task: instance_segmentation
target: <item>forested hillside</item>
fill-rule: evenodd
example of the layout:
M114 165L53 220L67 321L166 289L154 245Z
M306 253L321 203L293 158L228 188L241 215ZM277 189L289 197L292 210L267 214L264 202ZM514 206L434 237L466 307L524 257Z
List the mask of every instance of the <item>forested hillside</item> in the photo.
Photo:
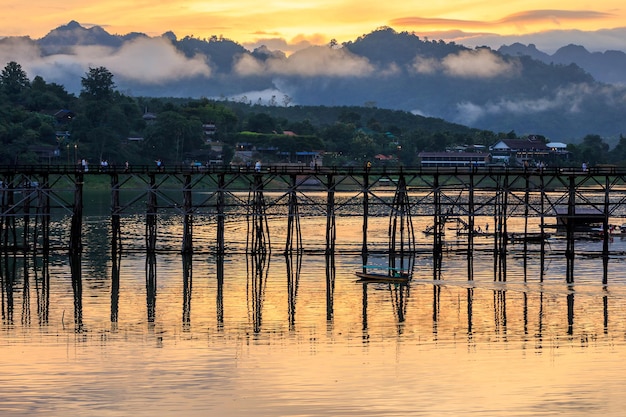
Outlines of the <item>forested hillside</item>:
M313 151L332 156L332 165L353 165L376 159L380 154L393 164L415 165L420 151L441 151L462 145L492 145L500 139L518 137L515 131L497 132L472 128L399 110L382 109L375 106L308 106L262 105L229 100L189 99L162 97L134 97L121 93L117 88L114 74L104 67L91 68L80 78L81 90L78 95L68 93L62 85L48 82L39 76L30 79L19 63L11 62L5 66L0 75L0 164L37 163L72 164L82 157L94 162L106 160L112 163L152 163L156 158L171 164L186 164L195 161L222 160L224 164L231 161L237 148L245 142L266 150L263 156L267 162L291 162L299 151ZM570 145L573 163L593 155L593 163L624 163L626 159L626 141L622 137L613 151L600 135L587 135L580 145ZM211 134L207 137L207 126L211 126Z

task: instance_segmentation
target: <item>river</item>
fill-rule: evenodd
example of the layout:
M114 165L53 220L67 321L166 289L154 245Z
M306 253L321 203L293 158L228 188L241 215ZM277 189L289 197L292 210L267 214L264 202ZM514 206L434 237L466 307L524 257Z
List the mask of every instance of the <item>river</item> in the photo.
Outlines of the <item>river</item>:
M536 246L526 252L512 245L506 259L506 281L499 278L489 237L478 241L470 263L464 251L462 238L448 237L440 269L434 269L429 237L420 232L427 224L416 224L418 247L413 278L408 285L359 283L353 273L361 267L361 220L357 217L337 220L337 251L332 257L316 251L284 256L281 247L285 231L280 218L269 221L272 252L260 260L244 254L246 222L227 223L227 251L223 258L212 254L215 225L198 218L194 224L195 253L188 258L173 250L160 250L153 258L140 250L145 235L142 216L127 216L122 221L124 251L118 259L109 253L109 218L95 215L85 218L79 288L72 284L76 271L65 253L53 253L48 257L7 253L2 256L2 325L0 335L0 415L5 416L410 416L475 415L485 416L622 415L626 404L626 277L623 273L625 241L617 235L611 242L612 255L607 268L607 285L603 285L602 241L578 242L573 284L567 284L562 240L550 239L542 266ZM303 217L301 224L305 247L324 247L325 216ZM160 218L159 243L163 248L178 247L181 225L178 216ZM374 216L369 223L369 243L373 249L386 246L388 219ZM67 232L68 218L52 224L61 240ZM373 254L367 262L384 265L384 256Z

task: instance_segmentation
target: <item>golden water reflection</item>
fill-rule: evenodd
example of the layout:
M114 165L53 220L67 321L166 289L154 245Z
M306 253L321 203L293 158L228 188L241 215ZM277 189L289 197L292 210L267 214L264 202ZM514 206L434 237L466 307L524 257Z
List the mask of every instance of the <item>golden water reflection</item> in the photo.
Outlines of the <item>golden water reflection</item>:
M594 258L577 260L575 284L564 282L565 259L550 256L543 269L532 258L509 257L506 282L495 280L493 259L488 252L476 252L471 270L464 254L446 253L438 270L427 253L416 255L414 277L408 285L356 282L354 272L362 266L362 256L349 254L265 253L260 256L128 252L112 256L92 242L82 257L3 254L0 264L2 284L2 330L0 334L0 414L5 415L125 415L249 415L253 416L300 415L454 415L472 413L483 415L619 415L624 407L626 336L626 282L621 274L622 261L615 259L610 263L608 285L601 285L602 262Z

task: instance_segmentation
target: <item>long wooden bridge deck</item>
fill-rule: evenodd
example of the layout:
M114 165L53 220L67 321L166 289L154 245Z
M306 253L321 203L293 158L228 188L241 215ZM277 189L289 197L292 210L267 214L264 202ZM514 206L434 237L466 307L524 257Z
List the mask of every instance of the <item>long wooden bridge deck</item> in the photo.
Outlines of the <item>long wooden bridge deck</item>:
M487 216L493 218L494 254L505 254L511 239L507 226L509 218L537 218L541 226L540 232L530 232L527 228L515 237L525 242L532 236L542 242L547 229L559 223L567 240L566 256L573 261L575 240L580 226L593 222L602 231L608 231L612 223L626 222L626 168L598 167L584 171L580 169L548 167L541 170L498 167L448 167L432 168L410 167L314 167L275 165L264 167L258 172L252 167L226 166L166 166L160 169L153 165L92 167L85 171L74 165L20 165L16 166L0 166L0 241L4 249L46 248L51 216L60 212L71 217L71 234L67 247L72 254L82 251L83 192L96 184L107 187L111 195L111 244L113 252L121 249L120 217L131 208L145 210L146 222L146 251L154 251L156 247L159 214L168 209L180 214L184 226L181 241L181 252L193 252L193 217L201 212L215 215L216 247L218 252L225 250L224 221L228 216L245 216L248 226L248 251L252 253L266 251L269 237L266 222L269 210L279 208L287 224L285 252L302 251L299 223L299 208L312 205L326 220L326 253L334 252L336 236L335 218L344 215L346 206L350 205L350 216L357 210L362 219L362 254L368 254L368 218L383 214L389 217L389 253L404 255L414 252L415 233L412 219L419 215L432 220L433 255L440 258L443 248L444 225L452 219L459 219L467 236L467 252L469 258L474 250L475 218ZM609 261L608 233L603 233L603 257ZM308 197L312 193L323 193L323 202ZM338 194L348 194L349 198L339 201Z

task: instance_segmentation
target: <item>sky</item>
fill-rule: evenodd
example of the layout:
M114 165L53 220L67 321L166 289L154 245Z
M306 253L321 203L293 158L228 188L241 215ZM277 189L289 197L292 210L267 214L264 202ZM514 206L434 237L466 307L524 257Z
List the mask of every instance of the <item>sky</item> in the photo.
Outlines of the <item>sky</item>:
M62 2L35 0L26 1L4 0L0 18L0 36L28 36L38 40L51 30L74 20L86 27L94 25L101 26L109 33L122 35L132 32L141 32L155 37L167 31L173 31L179 38L190 35L200 38L222 36L251 48L263 44L271 48L288 52L312 45L326 44L333 38L340 43L354 40L382 26L389 26L395 30L412 32L424 38L451 41L470 46L477 43L497 47L506 42L509 36L517 37L524 36L532 42L530 35L550 31L565 31L565 38L574 31L595 31L626 26L626 7L621 0L590 1L586 0L517 0L505 2L492 0L431 0L426 2L401 0L266 0L262 3L257 0L184 1L176 0L99 1L95 0L66 0ZM612 35L600 32L599 37L609 46L624 40L610 39ZM555 39L559 38L559 32L547 32Z

